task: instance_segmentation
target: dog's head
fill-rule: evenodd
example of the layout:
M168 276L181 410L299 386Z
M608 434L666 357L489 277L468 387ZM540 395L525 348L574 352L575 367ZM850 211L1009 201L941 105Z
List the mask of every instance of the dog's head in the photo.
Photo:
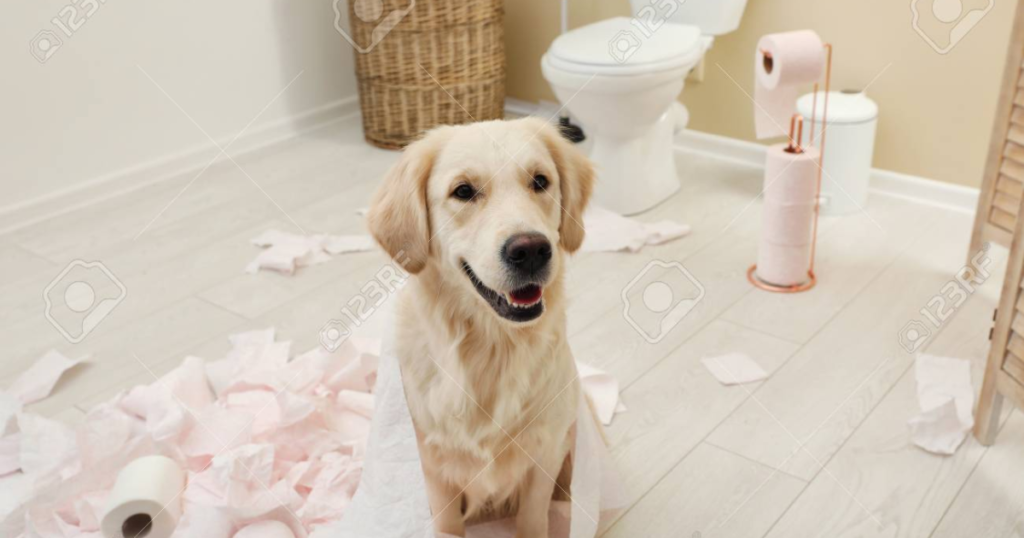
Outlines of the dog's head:
M531 118L512 121L496 121L436 129L407 148L397 164L389 171L371 206L368 218L371 233L386 251L414 275L433 264L443 274L459 275L458 281L487 304L500 317L516 324L534 321L544 313L544 290L562 270L563 254L575 252L584 241L583 212L593 189L594 171L588 159L560 136L554 127L541 120Z

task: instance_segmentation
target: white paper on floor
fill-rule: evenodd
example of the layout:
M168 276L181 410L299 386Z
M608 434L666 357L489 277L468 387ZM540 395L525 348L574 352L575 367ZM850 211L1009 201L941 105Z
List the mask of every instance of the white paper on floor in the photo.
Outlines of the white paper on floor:
M617 379L608 373L583 363L577 361L577 368L580 382L592 404L598 418L605 426L610 425L615 414L626 411L626 406L619 400L619 384Z
M732 385L749 383L759 381L767 377L767 373L750 357L741 353L731 353L717 357L703 358L701 361L717 380L724 385Z
M374 249L376 244L370 235L356 235L336 236L318 235L306 236L274 230L270 230L252 240L255 245L266 248L245 270L249 273L256 273L262 268L290 274L297 268L329 261L332 255L368 251ZM691 230L690 226L666 220L651 224L628 218L603 208L591 205L583 216L586 233L581 250L585 252L639 252L644 246L662 244L688 235ZM358 209L356 214L365 214L366 209Z
M691 230L690 226L666 220L651 224L628 218L601 207L592 204L584 214L585 239L581 249L586 252L639 252L645 245L658 245L688 235Z
M68 358L55 350L51 350L38 360L18 377L6 391L6 393L18 399L24 404L29 404L47 398L63 374L72 368L88 360L88 355L73 359ZM0 403L0 421L4 420L4 411L6 406Z
M21 399L0 389L0 536L28 536L46 538L77 536L99 538L99 523L118 472L132 459L158 453L172 458L187 472L188 484L181 496L184 514L173 537L229 538L250 524L261 521L281 521L298 538L319 527L339 520L348 510L361 479L375 407L395 404L394 395L375 394L380 341L352 336L332 354L320 348L292 357L289 342L276 341L273 329L232 335L228 356L212 362L187 356L180 366L152 384L135 387L92 409L76 428L23 411ZM591 369L581 385L598 408L617 407L618 394L609 391L606 373ZM69 362L49 358L32 369L50 380ZM378 435L394 440L400 424L375 426ZM383 461L384 474L394 467ZM394 448L385 444L381 456Z
M250 241L255 245L265 249L246 268L246 273L255 274L261 269L268 269L292 275L297 268L323 263L330 260L332 256L346 253L363 252L374 249L376 245L372 238L366 235L347 235L339 236L319 234L307 236L274 230L269 230Z
M915 359L915 373L919 406L922 412L908 421L913 443L926 451L946 455L954 454L974 426L973 408L974 392L971 380L971 361L921 354Z

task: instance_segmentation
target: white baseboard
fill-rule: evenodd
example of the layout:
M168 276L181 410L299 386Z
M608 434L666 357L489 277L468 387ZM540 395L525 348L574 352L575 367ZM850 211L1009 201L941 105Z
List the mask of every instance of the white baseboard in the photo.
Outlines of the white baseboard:
M975 212L980 193L979 189L955 185L921 177L880 169L873 169L869 189L873 194L893 197L970 214ZM759 169L764 169L766 145L687 129L676 136L675 151L700 155L730 162L738 165ZM536 114L540 108L538 104L509 97L506 101L506 110L517 116L525 116Z
M869 191L873 194L898 198L914 202L970 214L975 213L980 193L979 189L956 185L916 176L876 168L872 170ZM687 129L676 137L676 151L701 155L763 170L764 165L766 146L758 143L729 138Z
M210 142L197 147L137 165L69 187L65 189L19 203L0 207L0 234L4 234L47 219L140 189L189 172L197 172L219 154L219 149ZM232 144L230 150L233 158L283 141L324 125L356 114L359 110L358 96L350 96L293 116L266 123L245 133ZM216 141L222 148L231 142L232 136Z

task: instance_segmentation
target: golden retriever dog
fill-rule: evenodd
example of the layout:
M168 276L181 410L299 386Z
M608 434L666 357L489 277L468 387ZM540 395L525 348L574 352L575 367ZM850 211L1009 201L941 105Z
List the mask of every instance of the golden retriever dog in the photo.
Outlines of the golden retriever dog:
M436 530L463 537L467 520L497 513L515 513L518 537L541 538L548 536L548 510L559 479L566 482L580 390L573 357L567 342L564 279L567 255L579 249L584 238L583 213L593 188L594 172L591 163L546 122L533 118L438 128L408 147L383 181L367 214L370 230L382 247L414 276L397 297L396 344L406 394L417 435ZM557 486L564 495L568 482Z

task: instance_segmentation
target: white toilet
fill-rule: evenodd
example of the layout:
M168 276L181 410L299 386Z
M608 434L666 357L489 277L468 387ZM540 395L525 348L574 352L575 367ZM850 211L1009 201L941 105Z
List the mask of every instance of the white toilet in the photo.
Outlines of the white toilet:
M737 29L747 0L631 0L634 17L611 18L572 30L556 38L542 60L542 71L557 97L580 123L587 137L592 140L590 156L599 169L595 196L597 203L621 214L628 215L646 211L670 196L680 188L673 153L673 133L685 126L689 114L676 100L683 88L686 75L700 60L710 47L714 37Z

